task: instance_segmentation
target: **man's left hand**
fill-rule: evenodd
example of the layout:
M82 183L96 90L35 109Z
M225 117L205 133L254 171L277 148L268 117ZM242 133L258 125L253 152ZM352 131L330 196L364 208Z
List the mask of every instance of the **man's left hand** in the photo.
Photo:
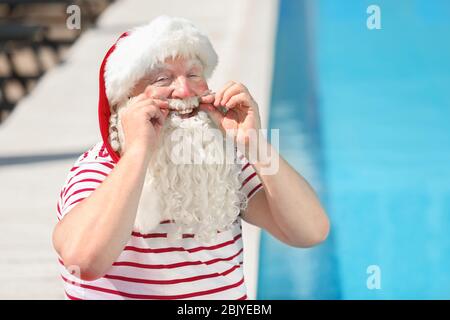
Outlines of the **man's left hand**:
M257 104L250 94L248 90L243 84L232 81L230 81L219 91L215 94L207 95L201 98L200 109L206 111L211 117L217 126L222 130L230 133L234 132L235 141L239 144L248 145L250 138L250 131L257 133L261 126L259 112Z

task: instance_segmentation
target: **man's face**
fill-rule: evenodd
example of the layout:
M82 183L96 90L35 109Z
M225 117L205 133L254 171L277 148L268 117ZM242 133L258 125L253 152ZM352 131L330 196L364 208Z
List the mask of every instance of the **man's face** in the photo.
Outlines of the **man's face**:
M153 67L151 71L142 79L138 83L134 88L132 92L132 96L136 96L144 92L149 96L157 98L178 99L184 99L203 95L208 89L208 85L204 76L202 63L197 58L187 58L178 56L174 58L167 58L163 63L159 63Z
M117 120L117 128L110 131L118 130L119 140L119 145L116 149L124 148L124 138L122 129L120 123L120 116L121 110L129 104L132 98L144 93L148 98L163 99L168 99L170 110L177 110L181 118L189 118L198 115L199 97L210 91L204 75L203 65L198 58L188 58L180 56L166 58L163 62L156 63L151 69L134 87L131 92L130 97L115 107L118 115Z

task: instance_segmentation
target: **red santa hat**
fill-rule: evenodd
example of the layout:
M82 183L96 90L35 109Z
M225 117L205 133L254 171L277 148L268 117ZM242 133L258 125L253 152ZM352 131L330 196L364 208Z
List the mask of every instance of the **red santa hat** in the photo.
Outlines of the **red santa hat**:
M111 146L109 142L109 131L111 112L111 107L127 99L131 91L138 81L148 73L156 63L162 62L169 57L181 56L189 58L198 58L203 65L205 78L210 78L218 62L218 57L212 45L207 36L196 28L193 23L186 19L165 16L161 16L156 18L149 23L122 34L106 54L101 65L99 77L99 121L102 138L106 147L114 162L118 161L120 156Z

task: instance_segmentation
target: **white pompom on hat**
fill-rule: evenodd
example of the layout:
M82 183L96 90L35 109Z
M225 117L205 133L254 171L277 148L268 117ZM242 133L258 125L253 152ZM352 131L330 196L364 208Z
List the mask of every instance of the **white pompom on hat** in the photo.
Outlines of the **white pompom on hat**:
M205 77L210 78L218 62L218 56L207 36L196 28L192 22L183 18L164 16L159 16L146 25L140 26L128 32L126 36L121 37L117 42L114 49L107 59L104 72L104 76L106 95L111 106L116 104L128 97L131 91L138 81L147 74L156 63L163 62L166 58L178 56L198 58L203 64Z

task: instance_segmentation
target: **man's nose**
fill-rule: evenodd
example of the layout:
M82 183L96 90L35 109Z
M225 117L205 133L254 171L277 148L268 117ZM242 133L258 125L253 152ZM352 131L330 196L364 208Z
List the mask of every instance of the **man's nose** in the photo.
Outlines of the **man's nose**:
M179 76L175 81L173 85L174 85L174 90L172 93L172 97L175 98L179 98L181 99L194 96L195 94L192 89L188 82L188 79L184 76Z

